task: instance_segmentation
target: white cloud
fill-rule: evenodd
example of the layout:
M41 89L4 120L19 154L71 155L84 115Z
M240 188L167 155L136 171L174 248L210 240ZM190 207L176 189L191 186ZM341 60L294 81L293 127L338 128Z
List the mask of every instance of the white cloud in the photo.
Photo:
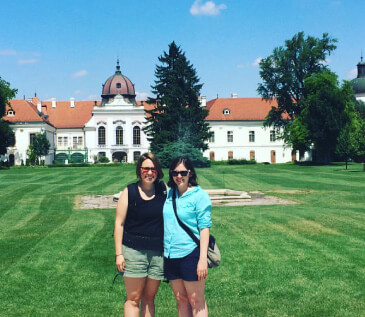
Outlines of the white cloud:
M147 99L150 95L148 93L144 92L136 92L136 99L139 100L147 100Z
M18 62L18 64L22 65L27 64L31 64L38 63L39 61L39 59L19 59Z
M212 1L207 1L204 3L202 3L202 0L196 0L190 9L190 13L193 15L217 15L221 12L220 11L225 9L228 7L224 4L217 5Z
M354 68L350 70L347 74L347 79L353 79L357 77L357 68Z
M0 51L0 55L8 56L15 55L16 55L17 52L15 50L9 49L5 49L7 50L2 50Z
M82 70L78 71L72 74L72 77L76 78L86 76L88 74L87 70Z
M258 67L260 62L261 62L262 58L263 57L259 57L257 58L256 58L252 64L253 67Z

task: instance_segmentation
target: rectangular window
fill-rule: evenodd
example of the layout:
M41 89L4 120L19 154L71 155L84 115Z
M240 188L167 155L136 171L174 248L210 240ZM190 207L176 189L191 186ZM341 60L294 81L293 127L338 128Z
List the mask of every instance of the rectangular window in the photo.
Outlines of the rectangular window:
M227 131L227 142L233 142L233 131Z
M79 135L78 139L78 143L77 141L78 146L82 146L83 144L83 137L82 136L80 137Z
M276 141L276 137L275 130L271 130L270 133L270 142L275 142Z
M255 131L249 131L249 142L255 142Z
M134 154L134 161L137 162L141 155L141 152L139 151L135 151Z
M62 137L58 137L58 146L62 146Z
M35 133L32 133L28 136L30 136L29 144L32 145L34 141Z
M215 133L213 130L212 133L209 139L210 144L211 143L214 143L215 141Z
M68 146L68 137L63 137L63 144L64 146Z
M73 148L76 149L77 147L77 137L73 137Z

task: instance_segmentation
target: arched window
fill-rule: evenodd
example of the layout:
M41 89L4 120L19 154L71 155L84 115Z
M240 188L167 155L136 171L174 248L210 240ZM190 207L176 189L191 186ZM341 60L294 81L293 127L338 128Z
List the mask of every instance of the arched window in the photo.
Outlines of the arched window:
M116 129L116 144L118 145L122 145L123 143L123 128L119 126Z
M116 88L121 88L121 83L117 83L116 86Z
M141 144L140 131L140 127L136 126L133 129L133 145L139 145Z
M105 145L105 127L102 126L98 128L98 144L101 145Z

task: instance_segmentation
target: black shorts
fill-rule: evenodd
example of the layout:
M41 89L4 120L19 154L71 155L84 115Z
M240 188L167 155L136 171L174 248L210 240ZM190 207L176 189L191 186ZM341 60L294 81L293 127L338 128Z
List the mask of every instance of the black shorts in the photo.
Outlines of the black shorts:
M185 281L198 281L197 269L197 265L199 260L200 254L200 248L196 247L191 253L184 257L180 258L164 258L164 272L165 276L168 280L172 280L181 279Z

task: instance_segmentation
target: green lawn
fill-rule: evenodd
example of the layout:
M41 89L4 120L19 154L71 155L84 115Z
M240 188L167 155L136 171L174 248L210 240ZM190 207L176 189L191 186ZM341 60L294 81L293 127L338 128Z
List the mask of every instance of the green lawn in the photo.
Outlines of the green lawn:
M319 166L272 165L218 166L198 170L199 181L203 188L228 188L249 191L259 190L268 194L297 201L297 205L213 207L213 231L222 252L223 260L221 267L209 271L206 292L210 316L365 316L365 176L360 165L352 164L347 172L342 165ZM110 209L77 210L73 207L75 195L116 193L135 177L134 166L117 167L61 168L45 169L17 168L0 171L0 316L121 316L124 294L122 278L111 289L111 283L115 273L112 231L115 211ZM169 284L162 284L157 297L157 316L176 316L175 302Z

